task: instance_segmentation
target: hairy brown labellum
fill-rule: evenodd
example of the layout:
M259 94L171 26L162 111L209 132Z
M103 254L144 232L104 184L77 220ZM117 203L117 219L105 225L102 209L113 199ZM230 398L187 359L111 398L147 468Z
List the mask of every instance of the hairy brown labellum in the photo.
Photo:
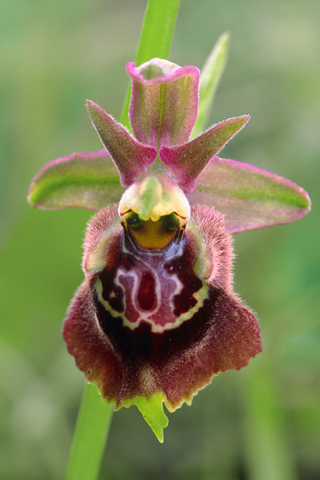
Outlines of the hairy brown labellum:
M240 300L233 294L231 284L231 268L232 256L230 236L225 232L223 215L207 207L196 207L192 209L190 221L185 229L179 228L168 246L162 249L145 249L140 247L126 226L121 227L115 207L107 207L96 216L89 226L85 242L84 267L86 271L86 278L72 302L63 332L70 353L75 356L78 367L83 371L90 382L96 383L103 397L117 406L138 396L149 398L160 392L165 395L164 401L170 410L174 410L185 401L189 402L197 390L207 385L215 374L231 369L240 369L248 363L249 359L261 351L258 323L252 312L241 304Z

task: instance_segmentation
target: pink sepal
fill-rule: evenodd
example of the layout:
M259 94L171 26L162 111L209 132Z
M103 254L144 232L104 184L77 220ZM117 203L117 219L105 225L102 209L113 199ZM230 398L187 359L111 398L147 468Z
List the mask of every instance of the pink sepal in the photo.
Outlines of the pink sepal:
M144 144L151 145L158 149L164 146L178 145L187 142L197 118L199 82L199 69L193 66L178 67L166 75L148 80L140 73L146 64L136 68L135 63L131 62L125 67L132 80L132 88L129 112L129 118L135 138ZM161 62L158 58L152 60Z

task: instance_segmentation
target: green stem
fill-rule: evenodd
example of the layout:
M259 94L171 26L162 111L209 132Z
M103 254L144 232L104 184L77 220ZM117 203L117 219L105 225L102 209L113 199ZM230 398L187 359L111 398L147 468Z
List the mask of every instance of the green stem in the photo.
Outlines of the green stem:
M144 20L139 44L136 57L136 63L139 65L155 57L167 59L168 58L175 25L179 7L180 0L150 0L147 7Z
M145 14L140 40L135 61L138 66L154 57L168 59L172 38L180 4L180 0L149 0ZM128 119L128 112L130 100L131 87L129 86L121 117L121 123L127 127L130 127Z
M79 413L67 470L66 480L96 480L99 474L100 466L113 412L113 407L103 404L95 386L90 384L86 384Z
M102 403L95 386L87 384L83 396L81 404L66 476L66 480L96 480L98 476L104 449L112 417L113 409ZM138 65L154 57L168 58L175 24L179 8L180 0L149 0L145 15L136 61ZM121 120L124 125L129 126L128 115L130 96L130 89L129 89L123 110Z

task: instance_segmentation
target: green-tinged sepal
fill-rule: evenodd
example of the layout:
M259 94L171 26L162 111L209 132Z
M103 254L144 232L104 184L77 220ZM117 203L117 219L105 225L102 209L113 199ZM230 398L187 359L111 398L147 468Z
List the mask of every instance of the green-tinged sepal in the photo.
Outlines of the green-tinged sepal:
M253 229L259 229L293 222L304 216L310 211L311 203L309 196L300 186L284 178L249 164L229 159L220 158L216 156L209 163L206 168L199 176L197 182L197 188L188 194L188 198L191 204L197 204L214 205L216 209L225 215L227 229L231 234Z
M165 395L162 393L157 393L149 398L137 396L129 400L123 401L123 407L129 407L134 404L139 410L147 423L148 424L159 441L159 442L163 443L164 437L163 433L163 429L168 426L168 419L163 410L163 403L165 400Z
M119 181L119 174L108 152L104 149L99 151L87 153L74 153L68 156L59 158L48 163L44 166L33 180L29 190L28 199L29 203L34 207L45 209L82 208L93 210L98 210L110 203L118 202L124 190Z

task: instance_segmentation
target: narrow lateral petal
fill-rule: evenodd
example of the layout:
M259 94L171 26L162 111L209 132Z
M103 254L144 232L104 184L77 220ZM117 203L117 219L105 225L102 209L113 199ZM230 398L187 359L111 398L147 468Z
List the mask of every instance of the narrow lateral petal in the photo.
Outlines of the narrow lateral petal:
M135 140L123 126L117 122L100 107L92 101L87 100L87 109L93 124L102 142L108 150L114 161L120 173L120 181L123 186L129 186L145 171L147 167L155 158L157 153L154 148L144 145Z
M78 208L84 208L94 210L98 210L110 203L118 202L124 190L121 186L119 180L119 173L106 149L94 152L86 153L74 153L68 156L59 158L48 163L44 166L33 180L29 190L28 200L31 205L38 208L47 209Z
M193 204L203 204L213 206L225 215L227 230L231 233L237 233L247 230L264 228L270 226L294 222L309 212L311 203L308 194L300 187L293 182L254 166L233 160L214 157L198 178L196 190L188 194L189 201Z
M196 120L198 104L199 70L194 66L180 67L172 63L157 59L154 59L138 67L132 62L127 64L127 71L132 80L132 88L129 117L134 135L140 142L153 146L158 149L164 146L178 145L187 142Z
M160 158L174 174L177 181L183 188L190 191L194 189L197 178L202 171L213 156L217 154L230 139L244 127L249 120L249 115L245 115L228 119L214 126L193 140L183 145L169 148L164 146L160 152Z

